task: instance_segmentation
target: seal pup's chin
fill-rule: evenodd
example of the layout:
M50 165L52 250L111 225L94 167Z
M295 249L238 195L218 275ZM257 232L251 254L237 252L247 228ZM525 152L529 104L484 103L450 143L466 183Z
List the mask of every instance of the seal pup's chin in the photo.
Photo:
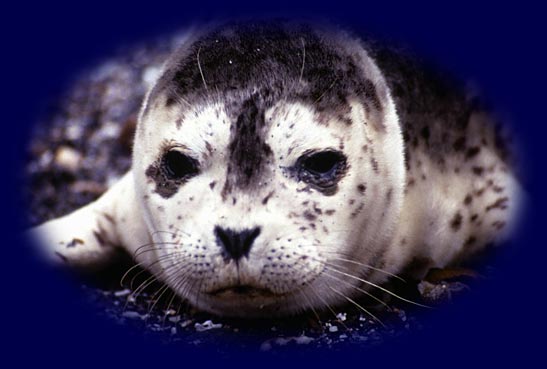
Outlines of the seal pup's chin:
M225 298L229 299L234 298L239 298L252 299L279 296L268 288L252 286L252 285L239 285L232 285L219 288L207 293L211 296L218 298Z

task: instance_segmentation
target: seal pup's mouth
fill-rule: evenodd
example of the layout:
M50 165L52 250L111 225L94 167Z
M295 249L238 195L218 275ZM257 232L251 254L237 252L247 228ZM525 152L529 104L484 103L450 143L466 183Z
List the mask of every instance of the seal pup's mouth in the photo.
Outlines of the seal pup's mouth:
M216 297L225 298L236 297L257 298L272 297L279 296L269 289L265 288L261 288L250 285L232 285L216 289L207 293L210 295Z

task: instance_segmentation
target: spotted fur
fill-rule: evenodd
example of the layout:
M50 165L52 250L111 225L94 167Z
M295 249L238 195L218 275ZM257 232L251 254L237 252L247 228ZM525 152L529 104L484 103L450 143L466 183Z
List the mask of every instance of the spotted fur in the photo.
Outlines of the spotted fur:
M222 315L255 316L290 313L342 303L359 289L372 289L393 274L407 273L419 278L431 267L443 267L464 259L509 234L519 207L520 187L513 173L509 152L498 127L476 98L436 73L430 73L411 57L368 40L362 41L345 32L323 26L285 22L234 23L190 34L178 51L173 54L143 104L136 133L132 170L97 201L61 219L50 221L30 232L41 236L52 258L68 264L95 265L107 259L110 252L120 246L133 255L147 245L137 259L181 295L199 308ZM176 149L196 163L192 175L174 179L165 174L164 153ZM306 168L307 158L317 152L330 152L335 165L321 173Z

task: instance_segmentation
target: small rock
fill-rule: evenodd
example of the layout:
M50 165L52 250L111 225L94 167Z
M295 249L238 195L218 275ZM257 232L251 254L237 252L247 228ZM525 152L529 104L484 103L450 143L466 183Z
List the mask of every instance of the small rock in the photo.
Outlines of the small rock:
M80 165L82 159L82 155L76 150L70 147L66 146L61 146L56 152L54 161L56 165L68 171L72 172L76 172Z
M184 328L190 325L193 321L194 320L186 320L182 322L181 321L180 325L183 329Z
M122 313L122 317L132 319L142 319L142 317L138 312L134 311L127 311Z
M68 126L67 126L65 134L66 134L66 138L71 141L75 141L81 138L83 134L83 130L82 123L78 121L72 121L72 120L67 123Z
M210 320L208 320L203 323L195 323L194 328L195 326L196 331L201 332L213 329L217 329L222 328L222 324L221 323L215 324Z
M304 345L311 343L315 339L304 335L301 336L297 337L294 337L294 341L297 343L295 344Z
M269 340L264 342L260 345L260 351L268 351L272 349L272 345L270 341Z
M168 320L173 323L178 323L181 319L181 317L179 316L171 316L173 317L169 317Z
M119 297L127 296L128 295L132 292L130 291L132 290L126 289L123 290L114 292L114 296Z

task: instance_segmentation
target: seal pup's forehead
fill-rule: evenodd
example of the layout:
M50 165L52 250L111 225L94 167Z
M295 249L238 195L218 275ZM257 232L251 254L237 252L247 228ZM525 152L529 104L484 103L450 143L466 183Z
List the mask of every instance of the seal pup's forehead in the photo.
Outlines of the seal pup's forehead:
M334 111L339 114L348 109L348 100L352 97L358 97L368 109L381 110L384 91L377 86L366 64L366 54L359 43L340 31L334 31L322 26L277 21L257 23L232 23L202 32L192 37L173 55L167 64L164 73L150 94L149 102L164 94L167 107L182 101L188 106L216 100L224 102L230 115L231 107L238 113L243 102L252 96L254 101L260 101L264 108L270 107L280 99L293 100L313 105L317 111Z

